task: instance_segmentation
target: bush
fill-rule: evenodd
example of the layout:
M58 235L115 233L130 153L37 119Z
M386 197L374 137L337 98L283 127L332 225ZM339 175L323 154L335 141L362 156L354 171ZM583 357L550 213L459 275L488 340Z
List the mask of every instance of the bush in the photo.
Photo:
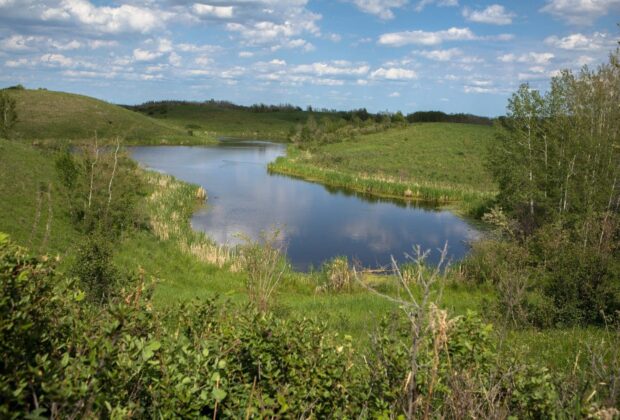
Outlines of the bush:
M337 292L350 291L352 290L354 278L354 274L349 266L348 258L345 256L341 257L336 257L323 264L322 273L323 284L317 287L317 291Z

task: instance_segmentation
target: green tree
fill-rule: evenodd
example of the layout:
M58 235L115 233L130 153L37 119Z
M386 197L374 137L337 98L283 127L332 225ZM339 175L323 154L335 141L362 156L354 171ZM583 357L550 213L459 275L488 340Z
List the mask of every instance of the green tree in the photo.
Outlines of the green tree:
M567 70L552 79L549 91L543 95L523 84L509 101L507 116L501 122L500 133L491 153L490 167L499 186L498 203L516 223L516 236L529 255L527 265L531 278L536 279L533 288L544 293L553 306L554 323L603 323L606 315L614 315L620 306L620 180L620 72L620 49L610 56L610 61L594 70L585 67L576 75Z
M7 137L10 130L15 124L17 121L16 103L15 99L10 96L5 92L0 92L0 136Z

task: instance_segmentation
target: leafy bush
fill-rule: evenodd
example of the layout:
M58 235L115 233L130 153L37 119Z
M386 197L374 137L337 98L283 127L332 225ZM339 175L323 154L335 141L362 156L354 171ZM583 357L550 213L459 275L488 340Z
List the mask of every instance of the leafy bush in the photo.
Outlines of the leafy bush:
M367 355L355 350L351 337L340 338L328 332L325 326L310 320L282 320L268 314L218 304L213 300L184 304L154 311L151 300L153 287L140 278L128 280L100 305L92 304L76 283L55 272L54 263L46 258L34 258L0 234L0 385L0 418L146 418L249 417L372 418L401 416L504 418L510 416L529 418L610 414L617 403L620 380L617 373L620 329L612 332L601 350L593 347L591 368L576 371L576 376L559 389L548 371L505 357L495 349L491 328L473 313L451 319L446 312L430 305L418 342L415 373L411 373L411 324L405 317L387 318L373 338L373 352ZM412 411L409 405L408 385L414 382L417 396Z

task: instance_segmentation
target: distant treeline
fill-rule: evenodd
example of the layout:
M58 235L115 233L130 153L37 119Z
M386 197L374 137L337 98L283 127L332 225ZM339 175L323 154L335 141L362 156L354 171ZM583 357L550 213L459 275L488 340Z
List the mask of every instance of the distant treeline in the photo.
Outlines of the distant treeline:
M149 114L166 114L169 107L190 105L224 109L243 110L258 113L291 112L306 112L320 114L327 114L344 120L348 122L373 120L378 123L388 119L400 121L403 114L399 111L395 113L385 112L371 113L365 108L349 110L342 110L323 108L315 108L308 106L304 109L298 106L287 103L272 105L261 103L246 106L240 105L227 101L210 99L206 101L180 101L176 100L150 101L136 106L123 106L128 109ZM493 119L486 117L463 113L449 114L439 111L419 111L406 115L405 120L410 123L431 122L444 122L492 125Z
M453 114L449 114L439 111L419 111L407 115L406 119L409 123L430 122L440 122L463 123L472 124L489 125L493 125L493 119L485 117L462 113Z

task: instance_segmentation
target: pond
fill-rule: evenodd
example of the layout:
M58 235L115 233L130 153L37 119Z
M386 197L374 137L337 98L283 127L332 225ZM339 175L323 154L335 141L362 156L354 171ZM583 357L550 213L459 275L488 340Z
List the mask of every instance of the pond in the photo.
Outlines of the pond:
M335 189L293 178L268 173L267 164L285 153L285 145L267 142L227 140L211 146L154 146L134 147L130 149L133 158L145 167L172 175L182 180L203 186L209 194L207 205L197 211L191 221L194 229L203 231L218 243L234 245L241 242L240 232L255 239L263 232L279 228L283 237L287 256L297 270L306 271L312 267L317 268L325 261L337 256L347 256L350 261L358 261L365 267L375 268L389 265L391 255L399 262L405 261L405 253L411 254L415 244L431 251L429 262L437 263L440 248L447 242L451 261L461 259L469 250L468 243L479 235L478 231L466 221L447 210L428 208L406 202L371 198L340 189Z

